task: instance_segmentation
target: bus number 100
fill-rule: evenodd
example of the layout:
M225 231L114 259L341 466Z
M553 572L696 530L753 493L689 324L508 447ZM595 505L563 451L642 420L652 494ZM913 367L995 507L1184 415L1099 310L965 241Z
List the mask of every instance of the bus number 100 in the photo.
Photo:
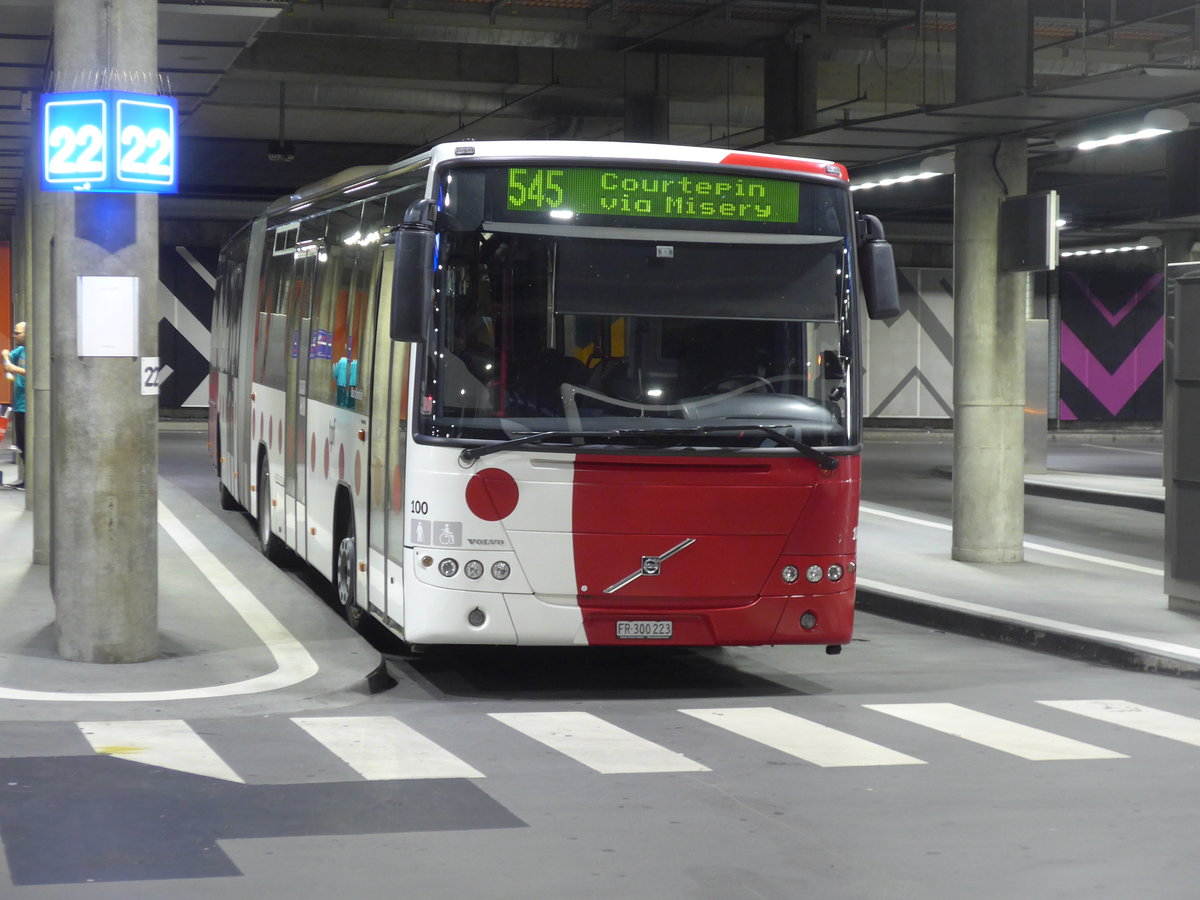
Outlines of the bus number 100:
M410 504L410 510L411 514L424 516L428 515L429 509L428 502L413 500Z
M564 170L509 168L508 200L509 210L539 210L546 207L555 208L561 206L564 198L563 187L557 182L564 174Z

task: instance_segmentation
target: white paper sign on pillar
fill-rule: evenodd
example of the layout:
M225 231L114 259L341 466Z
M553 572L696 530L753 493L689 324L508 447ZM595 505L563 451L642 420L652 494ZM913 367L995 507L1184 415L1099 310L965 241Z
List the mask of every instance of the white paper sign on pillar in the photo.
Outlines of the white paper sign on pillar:
M138 344L138 278L117 276L77 276L77 301L78 353L80 357L137 357L139 353Z

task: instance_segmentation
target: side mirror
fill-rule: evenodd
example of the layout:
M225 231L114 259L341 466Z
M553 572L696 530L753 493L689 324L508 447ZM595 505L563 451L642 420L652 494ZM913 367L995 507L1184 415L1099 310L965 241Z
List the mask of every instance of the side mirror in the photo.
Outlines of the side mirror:
M899 290L892 247L886 240L881 222L877 217L870 215L860 215L858 219L858 231L859 235L858 256L860 275L869 318L876 320L895 318L901 311Z
M423 199L414 202L406 211L403 225L395 233L396 252L393 270L391 320L391 338L403 342L421 342L426 339L428 318L432 297L436 247L434 227L436 208L431 200Z

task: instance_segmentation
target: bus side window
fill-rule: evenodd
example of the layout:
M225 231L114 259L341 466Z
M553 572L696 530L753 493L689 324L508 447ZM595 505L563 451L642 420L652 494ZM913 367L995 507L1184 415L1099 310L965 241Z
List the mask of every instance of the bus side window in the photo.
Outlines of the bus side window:
M313 401L331 404L335 402L335 387L333 374L334 326L338 303L338 289L345 255L343 246L330 244L326 252L318 257L318 268L314 299L309 351L308 398Z
M261 294L255 340L255 366L254 379L259 383L282 390L285 384L287 340L285 306L287 298L290 294L294 260L291 254L265 257L264 289Z

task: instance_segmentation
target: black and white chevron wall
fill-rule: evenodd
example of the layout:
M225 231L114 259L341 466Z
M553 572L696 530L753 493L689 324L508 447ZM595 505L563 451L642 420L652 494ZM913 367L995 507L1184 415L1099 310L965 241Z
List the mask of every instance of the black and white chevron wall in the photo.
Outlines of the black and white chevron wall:
M948 419L953 417L953 274L951 269L900 268L898 272L901 296L901 315L889 321L871 321L864 335L863 359L864 369L864 408L867 418L911 418Z
M209 354L213 298L218 255L217 247L162 246L159 258L159 359L164 368L160 382L159 409L207 408L208 403Z

